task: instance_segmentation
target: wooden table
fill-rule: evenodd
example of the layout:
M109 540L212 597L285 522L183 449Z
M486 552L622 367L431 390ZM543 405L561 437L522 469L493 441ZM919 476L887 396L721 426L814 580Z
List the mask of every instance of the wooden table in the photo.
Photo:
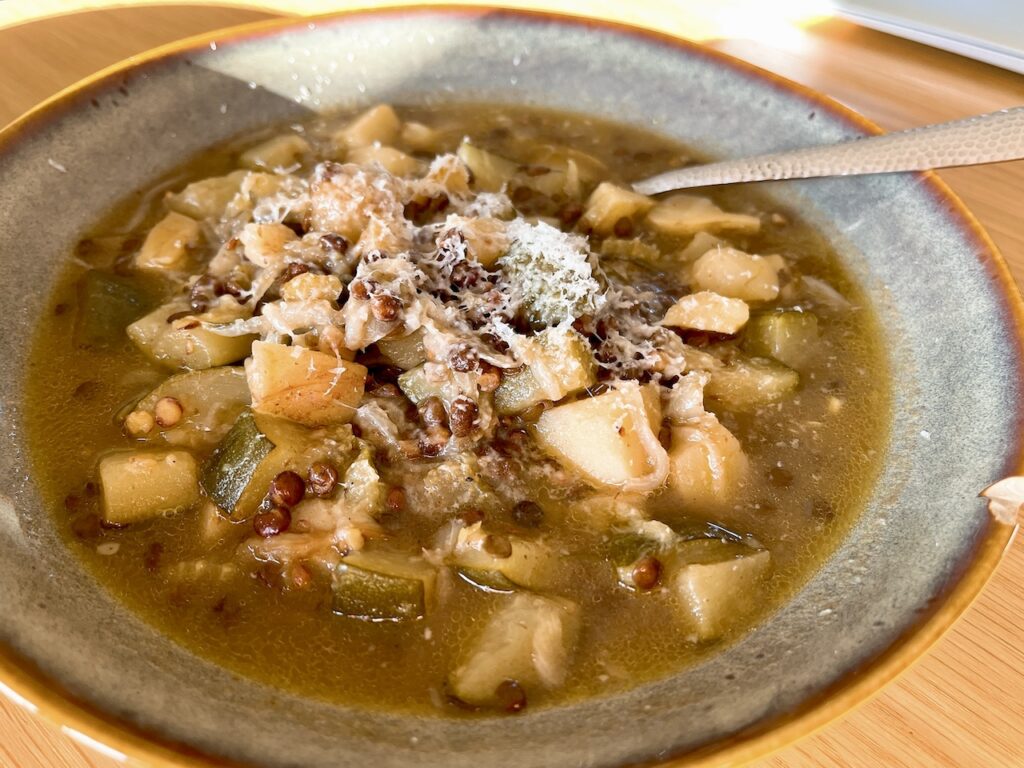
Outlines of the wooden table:
M1019 537L982 596L940 643L910 671L864 706L815 735L759 763L759 768L859 767L863 766L988 768L1024 766L1024 538ZM891 130L1024 103L1024 77L832 19L775 42L728 39L711 41L717 48L831 94ZM36 21L0 31L0 125L62 87L121 58L186 35L270 16L256 10L208 6L172 7L165 6L97 11ZM980 219L1003 252L1019 284L1024 284L1024 162L993 167L951 170L942 175ZM0 767L5 768L112 768L118 763L76 745L51 724L39 721L0 698ZM614 0L592 3L595 10L613 7Z

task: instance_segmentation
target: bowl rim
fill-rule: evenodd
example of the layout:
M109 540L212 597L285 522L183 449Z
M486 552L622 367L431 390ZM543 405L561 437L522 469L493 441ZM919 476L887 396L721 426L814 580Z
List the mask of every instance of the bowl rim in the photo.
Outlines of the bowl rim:
M879 125L827 95L738 58L675 35L644 26L553 11L513 8L498 4L429 4L358 7L312 16L284 16L213 30L156 47L107 67L66 87L0 129L0 155L12 152L20 141L77 107L81 99L99 91L124 76L159 63L210 48L211 43L230 46L304 26L341 23L352 17L382 17L420 13L469 17L504 16L630 35L699 56L761 81L764 85L793 93L867 134L883 133ZM695 750L643 764L668 768L708 768L719 765L742 765L766 756L820 730L874 696L917 661L947 632L981 592L1012 543L1019 526L1002 524L990 519L955 582L936 601L936 608L911 625L887 649L790 712L763 721ZM109 755L159 768L246 768L246 764L219 757L149 731L80 699L4 643L0 643L0 691L12 702L46 719L67 735ZM917 173L928 192L947 207L948 213L971 239L999 297L1003 316L1016 341L1018 378L1024 379L1024 302L1002 254L975 216L934 171ZM1009 449L1005 473L1024 474L1024 437ZM1024 397L1016 405L1017 434L1024 434Z

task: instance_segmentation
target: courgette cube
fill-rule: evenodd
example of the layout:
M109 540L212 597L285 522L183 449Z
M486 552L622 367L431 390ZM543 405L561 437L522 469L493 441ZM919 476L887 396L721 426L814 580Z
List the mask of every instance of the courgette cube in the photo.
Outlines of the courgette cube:
M424 363L405 372L398 377L397 382L400 389L412 402L417 404L426 398L434 396L439 397L447 406L461 393L457 385L453 380L448 369L441 369L429 370ZM435 373L441 374L435 378Z
M233 336L222 336L204 328L196 322L187 322L180 325L171 317L190 310L188 304L183 302L173 302L162 306L129 325L126 333L144 353L155 361L173 368L204 369L236 362L246 357L250 352L255 335Z
M525 363L524 367L506 372L494 395L496 410L503 415L522 412L544 400L557 401L596 383L596 365L592 351L586 339L573 329L549 328L533 337L522 339L516 350L517 357Z
M714 369L704 391L705 396L711 406L718 406L728 410L749 411L761 406L781 401L793 394L799 384L799 373L775 361L762 358L738 358L727 365Z
M517 585L500 572L496 571L471 568L459 568L455 571L461 579L481 591L499 594L509 594L517 591Z
M80 280L77 287L77 313L74 331L75 346L99 349L114 347L124 340L126 327L145 312L147 302L143 293L129 281L119 277L91 269Z
M460 529L452 557L455 565L476 572L499 574L513 584L533 589L542 589L551 586L558 564L558 555L542 542L529 540L514 536L494 535L486 532L480 522ZM492 545L493 540L500 540L501 548Z
M449 675L449 688L456 697L469 704L480 706L495 706L499 704L498 687L509 680L515 681L528 692L534 687L547 688L556 687L564 681L579 634L580 619L578 606L566 599L519 593L510 597L490 619L462 661Z
M410 370L422 364L427 358L423 342L423 332L421 329L400 337L385 337L377 341L377 347L381 354L391 363L404 371Z
M246 410L239 417L230 431L203 465L200 483L207 496L222 510L234 517L243 495L252 482L260 466L276 446L259 428L251 411Z
M340 615L375 622L399 622L425 617L433 591L436 578L436 570L421 559L392 553L360 551L348 554L334 570L332 583L333 597L333 612Z
M193 506L199 499L198 468L192 454L182 450L158 451L144 450L113 453L102 458L98 467L103 498L103 516L106 521L116 524L129 524L170 513L182 511Z
M792 368L800 368L815 356L819 335L817 317L812 313L792 310L756 315L749 322L743 335L742 348L754 356L772 358Z

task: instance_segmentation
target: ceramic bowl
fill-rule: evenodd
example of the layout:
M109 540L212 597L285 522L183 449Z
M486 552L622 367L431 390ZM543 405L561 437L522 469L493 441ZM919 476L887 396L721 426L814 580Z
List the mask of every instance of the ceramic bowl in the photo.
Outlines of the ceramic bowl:
M151 629L96 584L64 547L32 481L21 425L23 373L30 334L60 266L81 232L129 191L141 188L213 142L329 108L442 99L541 104L655 128L720 158L856 137L877 129L825 97L698 46L634 29L555 16L466 8L355 13L312 21L262 24L171 46L107 71L53 99L7 129L0 138L0 300L5 320L0 343L0 641L0 679L6 692L109 750L160 765L352 766L446 768L634 765L679 758L683 764L745 760L808 731L867 697L924 650L978 592L1011 536L1011 528L992 523L976 494L992 481L1021 469L1020 300L991 242L949 190L932 175L908 174L784 183L769 190L829 235L850 272L866 289L888 334L895 412L882 475L859 521L820 571L781 610L723 653L668 679L603 698L501 718L447 719L359 711L296 697L236 676L185 651Z

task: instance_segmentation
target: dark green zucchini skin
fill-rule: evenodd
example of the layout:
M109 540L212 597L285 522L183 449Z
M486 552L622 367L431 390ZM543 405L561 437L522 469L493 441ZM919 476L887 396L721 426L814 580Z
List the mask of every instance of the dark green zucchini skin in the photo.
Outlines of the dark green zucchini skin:
M333 612L340 615L370 621L391 621L396 622L413 620L425 616L425 605L424 582L419 579L386 574L343 563L335 570L333 580Z
M126 339L125 328L131 323L146 312L149 303L146 295L130 280L96 270L90 270L80 280L77 287L77 314L73 339L76 346L94 349L106 349L118 346Z
M200 483L207 496L227 515L232 516L239 501L260 465L275 447L274 443L262 433L256 423L251 410L246 410L239 417L232 428L204 464L201 471Z

